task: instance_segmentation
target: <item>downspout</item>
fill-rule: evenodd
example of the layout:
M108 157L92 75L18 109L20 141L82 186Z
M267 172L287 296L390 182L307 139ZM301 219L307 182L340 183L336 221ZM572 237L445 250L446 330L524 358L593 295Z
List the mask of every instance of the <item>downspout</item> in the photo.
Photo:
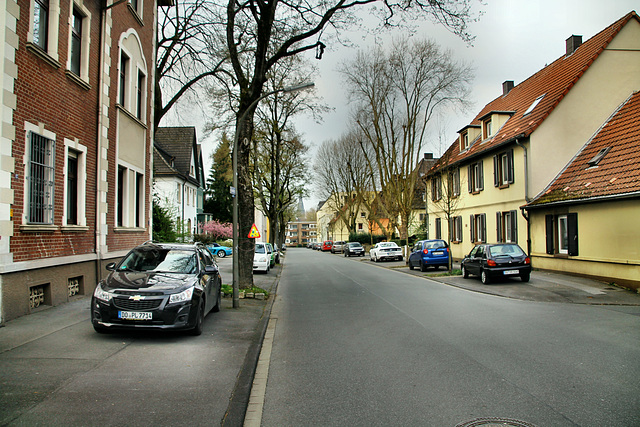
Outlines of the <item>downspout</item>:
M525 145L521 144L518 138L516 138L515 142L517 146L522 148L524 152L524 176L525 196L525 200L527 204L531 201L529 195L528 186L529 188L528 157L528 153L527 149ZM521 213L523 217L527 223L527 254L531 254L531 234L529 218L528 212L525 214L525 207L521 207Z
M105 40L107 13L108 8L101 8L101 27L99 43L100 49L100 54L99 58L100 64L98 82L98 113L96 161L96 198L95 203L96 207L95 214L95 226L94 230L96 255L96 285L101 279L102 250L100 245L101 239L100 229L101 201L101 175L102 165L101 156L103 116L103 107L104 97L103 90L104 80L103 82L105 67L104 69L105 53Z

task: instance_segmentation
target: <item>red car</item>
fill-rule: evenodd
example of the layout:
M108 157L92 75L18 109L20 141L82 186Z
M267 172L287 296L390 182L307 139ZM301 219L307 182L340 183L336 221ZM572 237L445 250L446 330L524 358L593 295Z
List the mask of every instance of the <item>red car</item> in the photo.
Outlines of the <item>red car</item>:
M321 250L324 252L325 251L330 251L333 245L333 241L327 240L328 241L324 241L322 244Z

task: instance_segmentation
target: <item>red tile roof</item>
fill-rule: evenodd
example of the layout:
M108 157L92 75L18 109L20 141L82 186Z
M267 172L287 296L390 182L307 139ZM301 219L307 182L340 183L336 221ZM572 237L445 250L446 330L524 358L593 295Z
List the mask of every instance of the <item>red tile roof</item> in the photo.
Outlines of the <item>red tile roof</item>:
M440 167L463 161L493 148L512 141L517 137L528 137L543 122L622 28L632 19L640 21L634 10L582 44L569 56L563 56L558 59L515 87L505 95L500 96L485 106L468 126L476 126L481 125L481 119L493 112L508 112L513 114L502 128L498 130L492 138L485 141L477 139L468 150L460 152L458 140L454 142L441 159L431 170L432 173ZM544 96L536 107L527 116L523 115L536 99L542 95Z
M615 196L621 196L637 193L640 197L640 92L635 92L587 144L542 194L533 201L530 206L570 200L581 200ZM609 149L597 166L590 166L589 162L599 153Z

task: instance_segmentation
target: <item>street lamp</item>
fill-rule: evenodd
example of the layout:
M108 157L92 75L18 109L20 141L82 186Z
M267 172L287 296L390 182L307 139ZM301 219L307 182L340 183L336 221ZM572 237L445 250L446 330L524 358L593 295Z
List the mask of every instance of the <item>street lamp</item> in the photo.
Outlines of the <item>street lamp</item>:
M250 104L243 114L238 119L236 123L236 130L234 138L233 151L233 185L232 189L233 201L233 237L234 253L232 258L233 270L233 280L232 284L233 292L233 308L239 308L239 285L238 281L239 271L239 252L238 195L238 180L237 176L238 168L237 160L238 144L238 126L241 125L247 113L257 106L261 100L276 93L289 93L298 91L313 87L314 83L311 82L274 90L263 95Z

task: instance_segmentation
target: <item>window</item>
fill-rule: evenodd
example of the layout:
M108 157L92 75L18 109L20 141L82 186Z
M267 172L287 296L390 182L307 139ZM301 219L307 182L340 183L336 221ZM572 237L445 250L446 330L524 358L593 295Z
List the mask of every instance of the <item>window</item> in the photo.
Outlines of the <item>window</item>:
M361 231L363 230L363 223L358 223L358 230Z
M610 151L611 147L607 147L602 149L592 158L592 159L588 161L588 165L589 167L593 167L597 166L600 162L606 155L606 154Z
M468 191L471 193L478 193L484 189L483 162L481 161L476 163L472 164L468 167Z
M476 215L470 215L470 237L472 243L486 243L486 214L478 214Z
M463 238L462 233L463 226L462 225L462 216L457 216L450 219L451 241L457 243L462 242Z
M136 173L136 206L135 223L135 227L143 227L142 221L142 217L144 201L144 175L140 173Z
M46 52L48 50L49 4L48 0L35 0L34 5L33 28L33 43Z
M544 97L544 95L541 96L535 99L528 109L527 109L523 115L523 117L531 113L539 103Z
M561 215L545 215L546 249L547 253L552 255L556 254L574 256L578 256L578 236L577 213L569 213Z
M54 180L54 169L55 145L53 140L33 132L29 132L29 174L28 179L29 183L28 222L34 224L53 224Z
M126 100L127 94L127 86L129 82L128 74L129 62L129 57L122 51L121 55L119 75L119 84L120 84L118 101L121 106L126 108L127 104Z
M431 181L431 185L432 201L437 201L441 199L442 198L441 189L441 176L439 175L434 177Z
M74 8L72 16L71 37L71 53L70 70L80 77L82 49L82 24L84 18L76 8Z
M461 134L460 147L460 151L463 151L469 148L469 134L467 130L466 132L465 132Z
M436 236L435 238L437 239L441 239L442 237L441 222L441 218L436 218L435 221L435 228L436 228L435 232Z
M126 168L118 165L118 171L117 194L117 212L116 225L121 228L124 224L124 207L125 199L124 195L126 186Z
M513 210L512 211L502 212L496 212L497 236L497 242L510 243L517 243L517 211Z
M483 135L483 139L486 139L492 136L492 123L491 119L489 119L483 122L483 130L484 134Z
M494 186L502 188L507 187L514 182L513 150L509 150L509 151L495 155L493 158L494 166Z
M67 161L67 214L66 212L67 225L78 225L78 161L79 153L73 150L69 150Z
M450 197L456 197L460 195L460 171L458 167L454 170L449 172L448 177L449 181L448 185Z
M136 116L139 120L143 120L145 111L146 89L145 85L146 79L144 73L140 70L138 70L137 93L136 101L137 107L136 112ZM191 174L195 176L194 166L191 166Z

